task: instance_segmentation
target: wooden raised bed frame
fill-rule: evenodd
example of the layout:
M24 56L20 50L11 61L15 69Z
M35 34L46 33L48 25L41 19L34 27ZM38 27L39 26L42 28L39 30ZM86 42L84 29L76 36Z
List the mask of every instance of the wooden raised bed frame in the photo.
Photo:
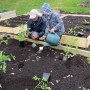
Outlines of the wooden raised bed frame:
M62 35L61 42L60 40L61 44L71 45L70 44L69 42L65 42L73 39L77 39L75 46L77 46L83 48L88 48L90 44L90 35L86 38L82 37L78 37L66 35ZM20 30L20 28L18 27L13 28L11 27L6 27L0 26L0 32L5 32L9 33L18 34ZM76 15L78 14L75 15L71 14L68 14L60 16L63 18L67 16L81 16L81 15ZM86 17L84 16L89 17L90 17L90 15L82 15L83 16ZM26 27L27 27L27 26L26 25Z
M88 48L90 44L90 35L86 38L82 37L78 37L66 35L63 35L61 39L61 42L62 44L71 45L68 41L71 40L75 40L76 39L77 40L75 44L75 46L77 46L83 48Z
M13 27L15 28L11 27L8 27L0 26L0 32L8 33L13 34L18 34L21 30L21 28L19 27ZM27 30L27 25L25 25L24 26ZM23 31L23 30L22 29L22 31Z
M10 11L8 11L0 13L0 21L14 17L16 17L16 11L14 10Z

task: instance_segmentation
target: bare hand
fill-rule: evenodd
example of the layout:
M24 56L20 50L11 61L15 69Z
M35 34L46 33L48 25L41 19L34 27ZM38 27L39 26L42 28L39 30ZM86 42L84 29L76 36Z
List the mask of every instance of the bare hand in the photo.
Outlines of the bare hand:
M55 30L53 29L50 30L51 33L55 33Z
M45 40L46 36L44 35L39 39L41 40Z

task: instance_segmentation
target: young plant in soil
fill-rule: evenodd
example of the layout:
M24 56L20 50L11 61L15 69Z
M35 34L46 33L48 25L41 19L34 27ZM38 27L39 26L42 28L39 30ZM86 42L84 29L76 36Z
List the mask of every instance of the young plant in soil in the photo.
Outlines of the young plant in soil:
M35 75L33 78L33 80L38 81L37 87L36 85L34 89L35 90L39 89L37 88L44 90L51 90L50 86L49 88L47 84L49 83L48 82L46 79L47 78L40 78Z
M83 90L87 90L87 89L83 87Z
M16 57L11 54L9 55L4 55L3 52L0 52L0 70L4 72L5 73L6 73L6 69L7 65L6 61L11 61L10 57L13 58L14 61Z
M86 25L90 25L90 21L89 23L87 20L84 20L83 24Z
M26 29L24 25L19 26L20 28L20 33L19 31L18 38L20 47L24 47L25 45L25 41L24 43L25 37L25 33Z
M70 55L71 47L75 46L76 51L77 51L78 47L77 48L76 41L79 39L71 39L73 40L68 40L68 41L70 45L65 46L64 51L63 61L67 61L70 57L72 57L76 55L76 53L77 52L73 52L71 56L71 53Z
M86 26L75 26L75 27L70 29L68 32L69 35L81 37L85 35L84 34L83 31L86 30ZM79 33L78 31L79 29Z
M87 61L89 65L90 63L90 54L87 55Z
M76 32L72 27L68 32L69 35L77 36L77 33Z
M5 20L4 22L6 25L10 25L9 22L9 20Z
M2 37L4 38L0 37L0 46L3 42L4 43L7 45L9 41L10 37Z

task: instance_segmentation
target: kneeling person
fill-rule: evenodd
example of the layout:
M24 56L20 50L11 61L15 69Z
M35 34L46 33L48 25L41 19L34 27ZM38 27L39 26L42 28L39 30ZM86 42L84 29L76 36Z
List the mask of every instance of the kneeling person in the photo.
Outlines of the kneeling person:
M46 19L40 14L42 13L39 13L36 9L32 9L30 12L30 16L28 22L27 21L27 26L28 30L27 33L31 32L32 34L31 33L31 37L33 40L37 40L45 34L46 24Z

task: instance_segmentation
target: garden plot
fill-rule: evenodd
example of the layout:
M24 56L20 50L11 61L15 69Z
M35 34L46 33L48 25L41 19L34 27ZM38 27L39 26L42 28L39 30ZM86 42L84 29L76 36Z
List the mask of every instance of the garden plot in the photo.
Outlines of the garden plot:
M63 19L65 26L66 31L65 32L61 39L61 43L63 44L67 44L70 45L69 41L72 40L76 40L76 44L75 45L79 46L77 47L88 48L90 44L90 17L88 17L76 15L77 16L67 16L63 18Z
M34 90L35 86L39 83L31 78L35 75L42 78L43 72L46 72L51 74L51 78L49 83L48 84L49 88L50 86L52 90L61 90L59 89L66 90L82 90L83 88L90 89L90 74L89 69L90 71L90 65L89 65L86 57L78 55L77 54L72 57L69 58L67 62L62 61L63 55L64 57L64 52L62 51L53 49L49 47L44 48L44 51L41 53L40 54L36 53L40 45L37 45L37 47L33 49L31 46L31 43L27 42L25 42L25 47L21 48L20 46L19 48L19 42L18 40L10 39L8 45L7 45L3 43L0 46L0 51L4 51L2 52L6 55L8 55L11 53L16 56L16 60L7 61L7 66L6 73L2 75L0 71L0 81L2 88L2 90ZM38 90L43 90L41 89L35 89Z
M28 15L21 15L23 16L18 16L14 18L9 18L11 19L4 20L0 22L0 32L5 32L13 34L18 34L19 33L21 29L21 25L22 25L26 26L24 27L27 28L27 25L26 24L29 17Z
M70 15L68 14L60 16L62 17L64 22L66 31L62 37L61 40L62 45L63 44L70 45L72 44L68 41L72 40L76 41L75 45L72 46L77 46L83 48L88 48L90 44L90 34L89 36L90 30L90 24L89 20L90 22L90 17L87 15L81 15L83 16L79 15L75 15L77 16L73 15L71 17L71 13ZM23 16L19 16L11 19L5 20L0 22L0 32L4 32L17 34L19 33L21 28L20 25L24 24L25 26L25 28L27 28L26 24L29 17L29 15L21 15Z

